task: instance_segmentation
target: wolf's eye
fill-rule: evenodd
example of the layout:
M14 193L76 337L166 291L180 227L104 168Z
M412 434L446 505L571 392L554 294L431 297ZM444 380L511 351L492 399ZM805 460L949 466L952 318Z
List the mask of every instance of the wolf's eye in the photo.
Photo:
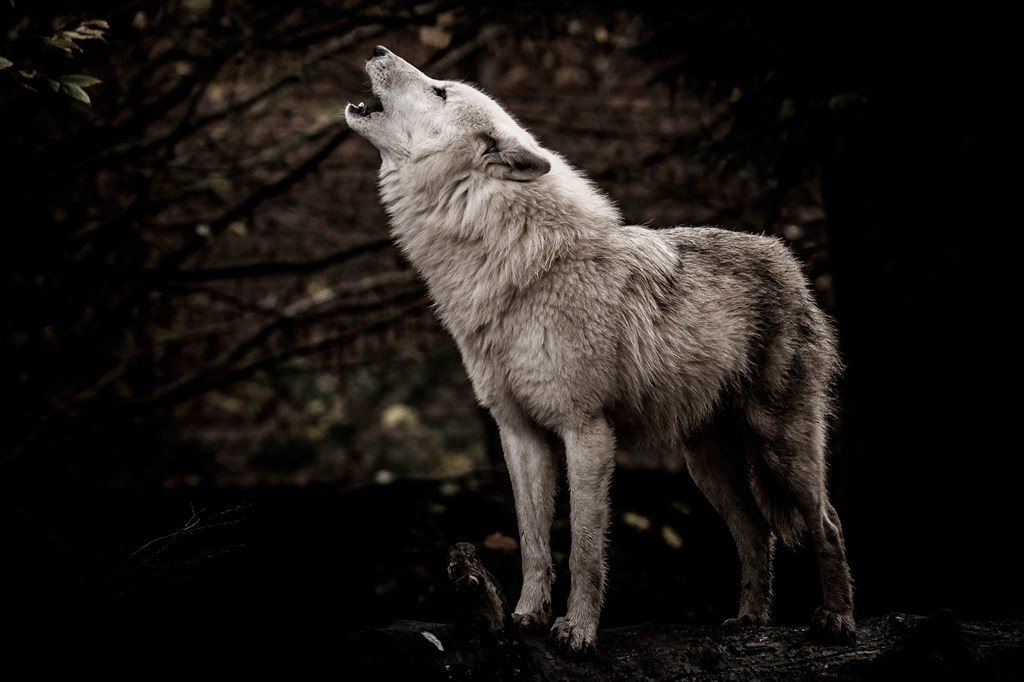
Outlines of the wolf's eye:
M434 86L433 89L434 94L443 100L446 100L447 96L447 92L446 88Z

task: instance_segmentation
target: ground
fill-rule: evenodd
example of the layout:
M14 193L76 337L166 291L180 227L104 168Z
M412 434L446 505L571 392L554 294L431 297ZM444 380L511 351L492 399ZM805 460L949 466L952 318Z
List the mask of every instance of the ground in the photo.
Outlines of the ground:
M42 671L94 668L106 672L144 668L305 673L344 671L346 644L355 633L405 619L439 623L451 622L458 614L446 573L448 548L460 541L472 542L508 596L518 593L518 556L514 515L504 471L449 480L404 480L346 490L326 486L234 489L115 490L109 487L58 486L12 494L3 508L6 583L12 586L5 620L16 625L15 646ZM735 609L739 567L724 525L695 493L683 474L620 469L615 479L609 590L601 628L635 627L641 624L714 627ZM803 550L778 555L776 620L783 626L803 628L817 603L817 581L812 557ZM565 567L568 539L563 502L553 539L558 570L555 599L563 604L569 582ZM860 617L883 617L896 595L863 595Z

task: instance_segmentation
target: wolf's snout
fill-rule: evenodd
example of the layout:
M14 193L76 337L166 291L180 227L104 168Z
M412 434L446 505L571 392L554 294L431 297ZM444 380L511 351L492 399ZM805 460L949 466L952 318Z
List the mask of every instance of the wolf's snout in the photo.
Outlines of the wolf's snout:
M389 50L383 46L378 45L373 48L372 55L373 58L386 56L389 52Z

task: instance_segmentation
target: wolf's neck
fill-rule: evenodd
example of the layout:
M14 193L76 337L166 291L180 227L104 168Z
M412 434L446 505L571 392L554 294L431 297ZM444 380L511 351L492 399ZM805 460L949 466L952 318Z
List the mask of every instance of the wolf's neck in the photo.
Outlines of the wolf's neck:
M501 313L513 298L542 277L560 260L576 257L582 244L601 240L622 222L615 206L573 170L561 164L546 176L530 183L502 182L476 174L448 178L403 176L399 173L381 173L381 198L391 218L392 233L401 249L426 282L443 322L455 333L468 333Z

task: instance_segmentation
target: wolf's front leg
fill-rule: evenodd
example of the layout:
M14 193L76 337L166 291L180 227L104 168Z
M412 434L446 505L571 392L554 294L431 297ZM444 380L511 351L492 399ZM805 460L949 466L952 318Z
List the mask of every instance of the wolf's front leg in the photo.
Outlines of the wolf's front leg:
M527 631L542 631L550 625L552 617L551 588L553 573L550 545L550 529L553 517L556 485L556 469L551 450L542 432L521 416L499 419L499 428L505 459L511 480L519 528L523 581L520 598L512 618L519 627Z
M557 619L551 631L551 639L559 649L570 655L588 654L594 650L605 585L605 546L609 515L609 491L614 464L614 437L611 427L602 416L564 433L571 509L570 516L572 539L570 560L571 586L566 617Z

